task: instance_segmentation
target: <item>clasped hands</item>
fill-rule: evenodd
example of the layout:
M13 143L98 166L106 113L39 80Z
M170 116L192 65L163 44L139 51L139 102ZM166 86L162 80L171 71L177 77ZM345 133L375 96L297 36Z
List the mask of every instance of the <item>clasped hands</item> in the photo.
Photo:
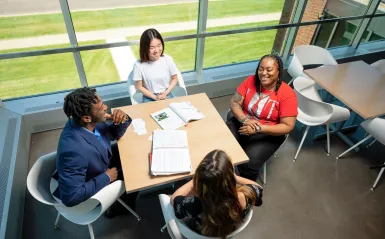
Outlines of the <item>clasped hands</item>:
M165 100L167 96L167 93L165 92L160 92L156 97L157 102L159 100Z
M250 119L243 123L243 126L240 127L238 131L240 133L238 134L249 136L253 134L259 133L258 132L257 128L260 127L262 128L262 125L258 120L254 119Z

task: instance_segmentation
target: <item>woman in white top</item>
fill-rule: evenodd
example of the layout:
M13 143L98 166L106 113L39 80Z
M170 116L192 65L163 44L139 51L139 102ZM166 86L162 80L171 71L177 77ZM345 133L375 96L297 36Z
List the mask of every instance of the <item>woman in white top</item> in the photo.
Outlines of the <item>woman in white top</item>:
M133 77L137 90L143 94L143 103L152 101L161 100L173 97L171 92L177 83L177 68L171 56L164 54L164 42L162 37L158 31L154 29L148 29L142 33L140 41L140 59L134 64Z

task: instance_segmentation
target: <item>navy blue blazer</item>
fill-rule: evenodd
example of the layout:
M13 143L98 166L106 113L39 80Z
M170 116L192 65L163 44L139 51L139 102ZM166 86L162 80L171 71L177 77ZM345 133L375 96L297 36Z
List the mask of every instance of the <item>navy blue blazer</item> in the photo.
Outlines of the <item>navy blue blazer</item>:
M96 128L102 137L104 145L100 142L95 135L74 123L73 120L68 120L61 134L58 145L56 164L58 177L58 188L53 195L60 199L67 206L74 206L88 199L97 193L97 192L110 183L110 177L104 172L108 169L112 155L111 150L111 140L117 140L123 136L132 120L128 117L128 121L122 124L118 125L103 123L97 123ZM103 145L109 146L107 148Z

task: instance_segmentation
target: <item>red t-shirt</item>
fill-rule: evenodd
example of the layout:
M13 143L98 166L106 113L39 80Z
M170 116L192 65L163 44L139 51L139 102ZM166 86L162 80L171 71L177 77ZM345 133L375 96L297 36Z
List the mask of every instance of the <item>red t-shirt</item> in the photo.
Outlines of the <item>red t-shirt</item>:
M267 125L273 125L278 124L281 117L286 117L297 116L298 113L297 108L297 99L295 93L292 88L282 81L282 83L278 91L279 92L274 91L272 92L267 90L262 87L261 98L257 92L254 81L255 78L253 74L247 78L237 89L237 92L244 97L243 110L246 115L255 116L262 124Z

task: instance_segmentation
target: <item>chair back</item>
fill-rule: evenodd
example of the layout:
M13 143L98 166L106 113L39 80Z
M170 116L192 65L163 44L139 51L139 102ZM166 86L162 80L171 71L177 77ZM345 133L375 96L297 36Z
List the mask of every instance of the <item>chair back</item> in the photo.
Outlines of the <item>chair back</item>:
M127 81L130 98L132 105L142 103L143 99L143 95L139 92L137 92L134 80L133 79L133 70L132 70L129 75Z
M160 194L159 197L163 215L167 224L169 232L171 231L170 236L173 238L180 238L180 234L181 234L188 239L220 239L217 237L210 237L201 235L192 230L186 225L185 225L183 221L176 218L172 207L170 203L170 198L168 195ZM238 226L236 230L227 236L228 239L236 235L244 229L248 225L252 217L253 211L251 208L247 214L246 214L243 222ZM177 228L174 227L176 224Z
M298 108L301 112L310 117L319 118L324 117L328 119L332 115L333 111L333 107L326 103L315 100L317 99L315 94L318 94L316 87L316 85L314 81L305 77L297 77L293 83L298 102Z
M50 184L52 176L56 169L56 152L54 152L43 156L38 159L32 167L28 174L27 179L27 186L28 190L35 199L45 204L50 205L54 205L59 204L53 197L50 190Z
M371 135L381 143L384 145L385 145L385 119L379 118L373 118L375 119L370 119L365 121L361 124L364 129Z
M143 94L139 92L137 92L135 84L135 82L133 79L133 70L132 70L129 75L127 80L128 88L129 93L132 105L137 104L138 104L143 102ZM177 72L178 86L175 87L172 92L173 96L177 97L180 96L186 96L187 92L185 84L182 76L180 71L178 69Z
M385 74L385 59L384 59L377 61L371 64L371 66L376 68L384 74Z
M189 239L219 239L219 237L210 237L201 235L192 230L187 226L183 223L183 221L176 219L176 223L182 235ZM233 237L243 230L249 223L250 222L252 217L253 211L251 208L250 210L246 215L244 219L244 222L239 225L236 230L227 236L227 238L229 238Z
M311 45L302 45L295 47L294 52L291 63L288 68L288 73L294 78L303 75L304 65L320 64L325 65L339 65L329 51L323 48L317 46Z

